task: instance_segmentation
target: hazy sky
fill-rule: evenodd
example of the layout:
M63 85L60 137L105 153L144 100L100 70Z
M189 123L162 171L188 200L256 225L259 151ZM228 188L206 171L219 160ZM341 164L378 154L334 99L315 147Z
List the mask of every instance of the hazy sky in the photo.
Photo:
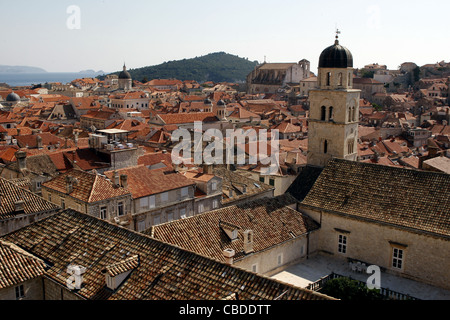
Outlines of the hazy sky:
M0 51L0 65L23 65L40 67L50 72L76 72L86 69L103 70L109 72L120 70L125 60L128 68L134 68L158 64L168 61L205 55L209 53L221 51L262 62L265 56L268 62L297 62L304 58L311 62L313 72L317 71L318 58L323 49L333 44L336 26L341 30L340 43L350 49L353 54L355 68L371 63L385 64L391 69L396 69L402 62L414 62L419 65L450 60L449 14L450 4L448 0L409 1L325 0L225 0L173 0L169 1L137 0L44 0L37 1L21 0L0 0L0 29L2 33ZM80 12L68 10L71 6L76 6Z

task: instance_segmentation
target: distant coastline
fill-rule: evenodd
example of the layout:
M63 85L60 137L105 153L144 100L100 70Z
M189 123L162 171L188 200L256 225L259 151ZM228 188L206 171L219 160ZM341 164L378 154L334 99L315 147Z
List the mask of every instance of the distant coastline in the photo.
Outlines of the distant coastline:
M90 78L95 77L98 75L90 72L86 73L81 72L73 73L56 73L47 72L43 73L0 73L0 83L5 83L12 87L21 86L30 86L35 85L55 82L59 82L64 84L69 83L75 79L84 78Z

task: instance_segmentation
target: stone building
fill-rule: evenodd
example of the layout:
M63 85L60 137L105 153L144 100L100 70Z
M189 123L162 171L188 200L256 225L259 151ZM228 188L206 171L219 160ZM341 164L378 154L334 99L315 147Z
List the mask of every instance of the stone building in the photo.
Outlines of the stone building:
M124 63L123 70L119 75L118 78L118 82L119 90L126 91L131 91L132 89L132 78L130 74L127 70L126 66Z
M427 172L374 164L362 163L338 159L332 159L315 182L305 198L299 205L299 211L307 215L320 224L317 247L323 254L330 255L348 261L359 261L368 265L376 265L386 272L446 289L450 289L450 271L448 267L450 260L450 201L448 196L450 192L450 174Z
M156 239L173 244L193 252L254 272L270 276L288 265L305 259L316 250L316 235L320 224L292 209L296 204L296 200L288 195L280 197L259 199L208 212L194 217L154 227L145 233Z
M353 89L353 56L348 49L340 45L338 38L334 45L325 49L320 56L318 80L319 89L310 91L310 112L309 127L308 164L324 167L331 158L335 157L357 161L357 147L360 97L360 90Z
M42 197L48 201L53 203L64 209L69 208L101 219L120 224L122 226L130 227L132 221L131 217L132 213L132 200L130 192L123 186L123 180L116 184L102 176L85 172L80 170L73 169L43 184L42 189Z
M0 177L0 235L6 234L17 230L57 212L61 208L58 206L53 204L7 180Z
M261 65L257 66L247 77L247 91L249 94L270 93L275 93L284 86L290 84L298 85L301 80L309 78L311 76L310 67L310 62L304 59L297 63L267 63L265 62Z

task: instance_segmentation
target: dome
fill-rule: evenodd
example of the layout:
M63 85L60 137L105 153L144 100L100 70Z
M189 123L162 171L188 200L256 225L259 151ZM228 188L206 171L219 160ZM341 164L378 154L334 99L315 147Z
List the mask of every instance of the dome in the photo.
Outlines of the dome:
M6 101L9 102L19 102L20 100L20 96L13 92L12 92L6 97Z
M132 78L129 72L125 70L126 71L122 71L119 75L119 79L132 79Z
M204 104L207 105L211 105L212 103L212 101L208 98L204 100Z
M322 53L319 60L319 68L353 68L353 57L350 51L346 48L340 45L338 40L336 40L335 44L325 49Z
M217 103L217 105L224 106L227 104L222 100L219 100Z
M123 70L119 75L118 79L124 79L128 80L133 78L131 76L130 74L126 69L126 67L124 64Z

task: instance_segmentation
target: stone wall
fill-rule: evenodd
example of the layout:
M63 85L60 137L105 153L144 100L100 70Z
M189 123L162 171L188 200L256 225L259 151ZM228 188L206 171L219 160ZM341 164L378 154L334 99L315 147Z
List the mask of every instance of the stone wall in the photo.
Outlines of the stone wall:
M448 238L431 236L424 233L411 231L377 223L366 222L361 220L329 213L322 213L300 206L300 211L308 215L321 224L321 228L319 232L318 249L344 259L350 258L360 260L386 269L390 273L447 289L450 289L450 271L448 264L450 260L450 242ZM404 252L403 267L399 269L393 267L392 260L393 248L401 248ZM341 233L347 236L347 252L343 254L338 252L338 238Z
M43 300L43 287L42 285L43 281L41 276L36 278L32 279L18 285L2 289L0 289L0 301L10 300L16 300L16 292L15 288L18 286L23 285L25 297L19 300Z

